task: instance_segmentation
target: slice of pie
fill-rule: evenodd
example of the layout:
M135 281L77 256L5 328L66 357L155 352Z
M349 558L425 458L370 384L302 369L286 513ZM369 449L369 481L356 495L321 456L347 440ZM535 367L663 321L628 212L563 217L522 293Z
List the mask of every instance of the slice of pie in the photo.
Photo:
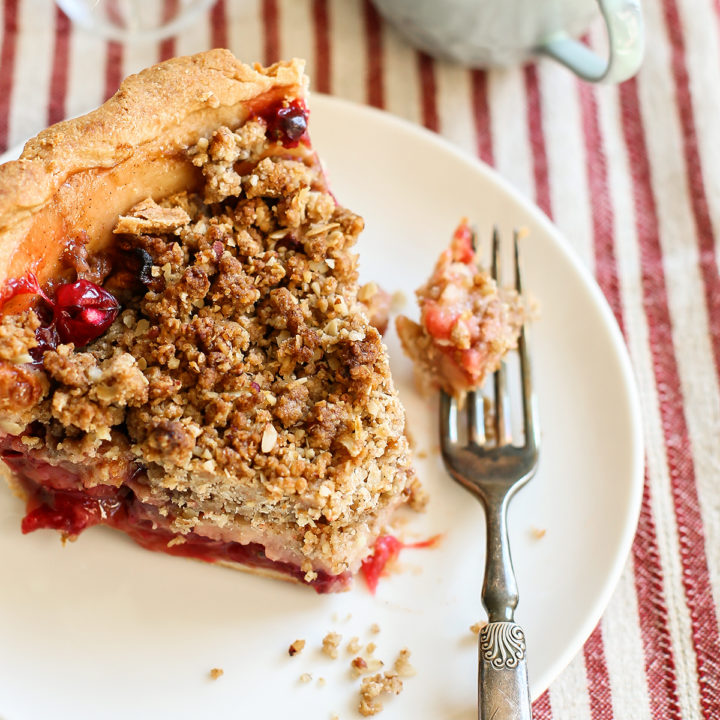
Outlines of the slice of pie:
M404 431L404 413L392 383L385 347L358 299L355 245L363 220L338 204L329 189L307 132L306 81L301 60L251 68L221 49L170 60L128 78L114 97L90 115L53 126L28 143L19 160L0 167L0 454L10 470L10 484L28 502L22 532L50 527L73 539L91 525L104 524L123 531L144 547L277 575L309 584L321 592L345 589L394 510L403 503L421 501Z
M396 326L404 351L413 360L421 387L425 389L442 389L449 394L459 396L482 385L488 375L496 370L505 354L516 346L524 318L522 303L517 293L499 287L486 270L480 269L473 243L473 233L464 219L454 232L450 245L440 256L430 278L416 293L420 308L420 324L400 315L396 320Z

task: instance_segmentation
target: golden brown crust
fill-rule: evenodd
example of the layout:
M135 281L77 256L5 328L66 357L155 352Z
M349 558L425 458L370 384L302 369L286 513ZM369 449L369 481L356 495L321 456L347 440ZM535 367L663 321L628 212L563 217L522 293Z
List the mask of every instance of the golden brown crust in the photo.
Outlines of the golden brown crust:
M187 158L175 155L222 124L234 127L243 122L256 103L277 93L286 97L303 96L307 84L301 59L277 64L267 68L243 64L228 51L221 49L169 60L126 78L117 93L98 109L86 115L51 126L27 143L19 160L0 165L0 284L33 268L44 281L57 269L57 260L65 243L83 226L91 227L90 250L107 241L117 216L150 194L160 198L187 186L196 173Z

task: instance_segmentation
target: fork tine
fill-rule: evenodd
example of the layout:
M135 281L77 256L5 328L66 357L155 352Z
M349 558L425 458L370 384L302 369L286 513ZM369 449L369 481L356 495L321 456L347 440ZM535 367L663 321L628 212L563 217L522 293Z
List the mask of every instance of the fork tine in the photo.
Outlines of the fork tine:
M468 441L477 445L484 445L486 441L485 432L485 427L484 404L483 397L475 391L468 393L467 398L468 407L467 409L468 431Z
M502 364L494 374L495 415L495 428L496 446L501 447L507 444L507 438L505 418L505 369L504 364Z
M449 446L457 443L458 439L457 432L457 404L454 398L453 398L443 391L440 392L440 432L441 444L444 449Z
M535 420L536 412L532 383L530 363L527 346L525 327L523 323L521 329L518 344L518 349L522 386L523 419L524 425L525 447L537 448L538 444L537 429ZM515 288L518 293L522 293L522 284L519 254L519 235L516 230L513 235L515 271Z
M505 371L504 364L502 364L494 374L495 422L495 435L498 448L507 442L505 427L505 409L504 405L505 391ZM498 286L500 286L502 275L500 237L498 229L496 225L493 230L491 274Z

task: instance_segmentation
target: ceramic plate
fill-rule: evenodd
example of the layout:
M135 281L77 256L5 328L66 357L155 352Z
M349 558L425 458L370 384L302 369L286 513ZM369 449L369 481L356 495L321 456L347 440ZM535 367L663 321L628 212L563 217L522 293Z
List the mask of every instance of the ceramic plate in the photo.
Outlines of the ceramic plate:
M118 532L93 527L64 548L53 531L20 535L21 501L0 487L0 717L5 720L161 718L289 717L304 720L356 717L358 681L350 678L345 642L354 636L377 645L376 656L391 664L400 648L409 647L418 674L406 681L404 694L388 700L383 718L475 719L477 648L469 626L485 617L480 601L484 555L484 519L480 505L445 475L437 452L436 403L418 396L394 331L386 337L394 377L406 408L417 451L417 470L432 499L425 514L409 516L401 531L407 540L445 534L437 549L404 551L397 574L382 580L374 597L360 580L351 592L323 597L306 588L145 551ZM366 218L366 229L359 244L362 277L408 297L407 312L414 314L412 292L426 278L461 215L469 216L486 242L493 223L509 238L514 227L525 226L531 231L523 246L526 283L542 309L531 330L535 380L542 422L542 455L537 477L514 499L510 513L511 539L521 598L517 617L526 629L532 695L536 698L579 650L598 621L621 572L634 535L642 487L642 453L638 405L630 365L618 328L596 284L551 223L493 172L430 133L381 112L321 96L313 96L311 129L337 197ZM318 651L322 637L332 629L344 636L339 659L332 661ZM308 641L304 652L290 659L287 646L299 637ZM212 681L209 670L222 667L224 676Z

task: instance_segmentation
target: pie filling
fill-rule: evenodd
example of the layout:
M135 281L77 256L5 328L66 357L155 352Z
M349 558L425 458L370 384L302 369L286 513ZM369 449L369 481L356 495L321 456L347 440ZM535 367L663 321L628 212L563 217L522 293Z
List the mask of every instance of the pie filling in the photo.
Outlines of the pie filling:
M416 291L421 315L419 324L402 315L397 318L396 325L404 350L414 362L421 383L424 387L443 390L449 394L459 396L482 385L488 375L497 369L505 354L516 347L524 314L521 300L516 293L499 287L488 273L479 267L471 230L464 219L455 230L449 247L440 255L430 279Z
M307 137L307 111L302 97L292 97L254 106L249 118L237 127L221 126L183 150L184 176L202 177L201 184L167 197L148 197L116 217L113 243L99 252L88 252L81 227L70 235L61 256L66 269L42 286L30 272L0 287L0 452L28 506L22 532L51 527L72 538L91 525L102 524L124 531L146 549L281 573L324 592L347 588L395 508L404 503L422 504L423 497L411 466L402 409L393 386L384 345L367 312L383 315L380 295L366 307L358 296L357 257L351 250L363 226L362 219L336 203Z
M128 485L100 485L84 489L77 475L11 447L18 444L6 438L0 445L0 457L13 472L22 492L27 497L26 514L20 526L24 534L40 529L52 529L60 532L64 538L74 539L86 529L95 525L104 525L123 531L145 549L211 562L237 563L255 569L272 571L310 585L319 593L335 592L349 588L352 576L349 571L333 576L320 569L312 580L305 580L306 573L298 565L268 558L261 543L242 543L209 538L193 531L183 535L161 526L166 522L153 506L140 501Z

